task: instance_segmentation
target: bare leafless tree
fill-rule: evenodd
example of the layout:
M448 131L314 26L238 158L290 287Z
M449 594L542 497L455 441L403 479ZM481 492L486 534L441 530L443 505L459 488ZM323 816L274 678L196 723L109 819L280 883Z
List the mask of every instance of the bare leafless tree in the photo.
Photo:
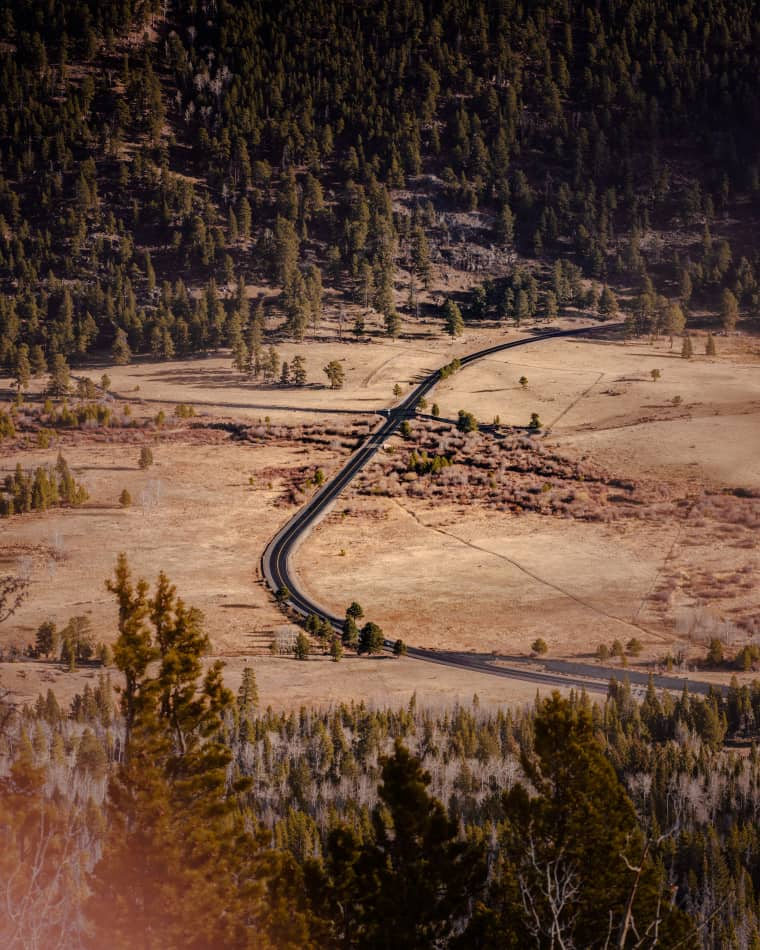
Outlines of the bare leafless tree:
M30 579L27 574L14 574L0 577L0 623L10 618L19 608L29 593Z
M528 874L518 874L518 883L528 929L535 938L538 946L547 946L561 950L573 950L575 945L572 937L577 913L568 913L568 909L580 892L580 880L576 870L560 850L556 858L546 860L538 857L532 833L528 840L525 855Z
M4 947L16 947L28 950L65 950L81 946L84 926L81 904L85 867L88 862L88 845L92 847L79 810L69 804L63 815L52 816L52 808L42 801L37 809L35 826L25 828L27 844L23 861L18 861L13 869L0 880L0 905L2 909L0 931L0 941Z

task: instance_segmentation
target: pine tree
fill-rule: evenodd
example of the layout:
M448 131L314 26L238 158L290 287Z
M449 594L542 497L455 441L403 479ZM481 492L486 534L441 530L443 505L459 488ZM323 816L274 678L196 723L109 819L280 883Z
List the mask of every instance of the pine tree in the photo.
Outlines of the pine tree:
M395 309L391 308L384 313L384 324L385 330L388 336L395 338L399 335L401 328L401 318L398 312Z
M457 822L448 816L442 804L427 792L432 777L422 769L421 763L397 739L393 755L382 760L382 783L379 789L380 802L372 812L371 835L362 842L351 829L342 825L329 834L324 873L313 875L313 902L324 911L332 945L380 950L387 947L390 933L398 950L446 946L457 933L462 919L468 914L470 903L479 896L485 879L485 855L481 846L461 839Z
M666 309L663 329L669 336L672 349L674 335L682 334L686 325L686 319L682 309L677 303L671 303Z
M44 351L40 345L34 345L31 349L31 355L30 355L32 374L35 377L45 374L48 368L45 356Z
M232 344L233 360L233 366L239 373L246 373L249 365L250 354L245 342L241 336L237 336Z
M249 240L251 235L252 216L250 203L244 195L240 201L238 208L238 212L237 216L239 237L244 241Z
M427 238L423 226L417 225L414 229L412 239L412 258L417 276L419 277L426 289L429 287L431 276L430 252Z
M299 248L299 240L293 222L279 216L275 221L274 236L274 264L280 286L287 291L291 287L298 268Z
M280 365L278 351L272 346L268 346L263 363L264 382L273 382L277 379Z
M293 357L291 364L291 372L293 383L297 386L306 386L307 378L304 359L299 354Z
M306 293L308 300L313 332L316 337L320 321L322 318L323 296L323 289L321 273L319 269L316 265L311 265L308 271L305 283Z
M109 785L108 820L102 856L93 873L88 907L96 944L126 950L136 946L204 948L215 946L310 947L306 917L287 899L296 894L302 876L288 858L267 853L264 834L246 827L239 796L248 789L248 780L226 780L232 753L220 741L223 718L235 700L221 681L221 663L214 663L203 673L202 658L209 646L199 611L184 604L164 574L159 576L153 598L144 580L133 583L125 557L120 555L114 580L108 585L119 603L119 635L114 652L116 664L125 677L121 706L128 725L126 752Z
M38 627L35 638L35 650L46 657L57 652L59 637L56 624L52 621L45 621Z
M690 359L693 355L693 347L691 338L688 334L684 336L683 340L681 353L681 357L685 359Z
M342 641L345 646L353 649L357 648L359 641L359 630L354 618L348 615L343 623Z
M455 337L461 335L464 329L464 323L460 309L457 304L449 299L447 299L444 305L443 310L444 327L446 331L450 336Z
M372 622L368 622L362 627L359 637L358 652L361 654L378 654L382 652L384 644L384 639L382 629L376 624Z
M31 378L31 365L29 355L29 348L27 344L21 343L17 350L14 368L14 376L18 393L27 388Z
M299 632L296 641L294 649L294 655L297 660L307 660L311 650L311 647L309 639L303 632Z
M111 354L114 361L117 365L126 365L131 361L132 355L127 339L126 332L120 328L116 332L116 336L112 347Z
M251 716L255 711L259 703L259 695L255 672L252 667L246 666L243 672L241 683L237 696L237 705L238 711L241 717L245 715Z
M58 353L54 355L52 371L51 369L48 385L48 391L54 395L59 397L67 394L69 390L70 380L70 373L68 364L65 358L62 354Z
M739 317L738 301L732 292L728 289L724 289L721 298L721 320L723 328L726 333L730 333L734 330Z
M559 311L558 310L558 306L556 294L552 291L548 291L545 300L545 318L549 321L553 321L557 319Z
M345 372L339 360L332 360L325 366L323 370L327 377L330 385L330 389L336 390L342 388L345 378Z
M603 287L599 304L599 313L603 316L608 317L617 313L619 308L617 300L613 291L605 284Z
M705 354L709 356L716 356L717 352L715 340L713 335L709 332L707 339L705 347Z
M508 248L512 246L514 239L514 217L508 203L504 202L499 212L497 220L496 230L499 243L503 248Z

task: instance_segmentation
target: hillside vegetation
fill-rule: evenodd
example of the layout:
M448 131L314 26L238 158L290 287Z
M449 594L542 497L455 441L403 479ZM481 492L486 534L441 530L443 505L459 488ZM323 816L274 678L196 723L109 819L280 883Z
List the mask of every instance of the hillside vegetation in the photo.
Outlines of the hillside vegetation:
M757 684L699 698L658 694L651 684L642 703L635 702L628 686L611 682L605 704L592 706L585 694L544 699L522 712L480 710L479 701L441 711L420 708L372 709L363 703L277 714L263 706L253 666L246 669L236 697L224 684L220 663L201 663L209 645L200 611L184 602L163 572L153 586L133 576L123 555L107 585L118 605L118 704L110 676L102 675L64 710L51 690L22 713L0 700L0 836L4 907L0 925L4 946L342 948L386 947L389 932L400 947L665 947L746 948L760 939L757 885L760 851L755 818L758 805L758 757L724 750L727 735L740 744L756 733L760 694Z
M758 314L757 251L747 240L757 211L758 27L751 2L610 3L541 0L532 4L377 0L359 5L340 2L113 4L3 1L0 11L0 344L0 361L21 378L45 371L58 353L70 362L105 348L120 362L145 351L167 358L229 344L249 374L263 373L265 337L285 333L298 339L323 325L325 305L354 313L356 336L364 335L366 310L382 332L394 334L432 300L425 289L443 289L451 267L478 271L484 284L463 300L466 320L550 318L571 304L611 315L624 298L632 332L681 332L690 308L720 315L726 330ZM250 285L277 292L253 302Z

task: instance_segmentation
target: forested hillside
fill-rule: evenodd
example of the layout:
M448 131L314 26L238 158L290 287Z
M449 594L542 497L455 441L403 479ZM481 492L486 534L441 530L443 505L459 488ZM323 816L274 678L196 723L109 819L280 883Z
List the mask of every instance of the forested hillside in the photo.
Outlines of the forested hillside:
M760 182L757 148L759 29L752 2L621 2L422 0L186 3L2 0L0 18L0 362L20 376L43 373L58 353L71 362L103 349L122 362L145 351L166 358L230 344L241 367L258 376L265 338L318 332L327 318L351 313L358 337L368 328L392 334L436 300L424 291L443 288L452 266L474 271L480 283L464 311L468 320L550 318L570 304L608 316L622 303L634 332L679 332L691 314L720 316L726 330L760 312L757 252L751 241ZM250 297L269 288L263 308Z
M114 666L63 709L52 690L24 711L0 702L0 878L4 890L0 930L4 947L167 947L380 948L392 943L404 948L649 947L753 948L760 939L760 843L757 826L760 763L754 743L760 711L760 687L732 686L726 698L658 695L652 686L639 704L626 684L611 682L605 703L593 706L585 694L545 699L522 711L482 710L478 700L446 709L373 709L362 703L276 714L259 693L254 665L247 668L236 696L225 686L221 665L201 662L209 644L199 610L183 602L163 573L153 586L133 576L123 555L108 586L119 614Z

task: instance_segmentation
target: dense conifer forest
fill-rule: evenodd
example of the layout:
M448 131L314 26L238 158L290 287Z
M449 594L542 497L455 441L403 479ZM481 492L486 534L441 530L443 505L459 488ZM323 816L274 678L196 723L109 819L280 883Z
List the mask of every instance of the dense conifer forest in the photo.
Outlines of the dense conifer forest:
M622 299L632 332L679 332L692 307L719 313L725 329L760 313L756 251L746 235L756 217L760 172L757 156L758 27L752 2L594 3L566 0L479 2L475 0L272 3L45 2L0 4L0 361L23 379L54 364L109 350L119 362L143 352L166 358L229 345L250 376L264 372L263 340L285 334L299 339L322 324L325 291L334 295L332 304L376 312L382 332L399 332L399 307L412 317L434 264L444 267L459 256L485 276L466 309L467 320L551 317L570 304L608 316ZM487 262L508 262L508 277L490 282ZM245 284L277 290L258 301L246 294ZM580 275L594 279L589 292L578 285Z

